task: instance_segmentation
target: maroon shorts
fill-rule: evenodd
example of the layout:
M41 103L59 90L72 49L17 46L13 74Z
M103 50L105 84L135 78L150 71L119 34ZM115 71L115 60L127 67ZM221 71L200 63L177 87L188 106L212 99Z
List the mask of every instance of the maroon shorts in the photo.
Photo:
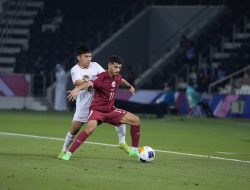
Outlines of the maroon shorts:
M112 125L116 125L117 126L121 124L120 121L122 118L127 112L127 111L120 109L115 108L115 109L109 112L105 113L94 110L90 110L90 111L89 115L88 120L97 120L103 122L108 123Z

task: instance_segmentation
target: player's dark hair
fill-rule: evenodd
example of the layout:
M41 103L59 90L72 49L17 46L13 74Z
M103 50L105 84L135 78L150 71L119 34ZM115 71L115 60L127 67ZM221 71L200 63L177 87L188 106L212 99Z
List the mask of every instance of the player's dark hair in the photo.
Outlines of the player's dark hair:
M87 44L80 44L78 48L77 49L77 53L76 51L77 55L88 53L91 53L91 50Z
M122 58L120 56L116 55L112 55L109 59L109 61L108 59L109 63L114 63L123 64L124 62Z

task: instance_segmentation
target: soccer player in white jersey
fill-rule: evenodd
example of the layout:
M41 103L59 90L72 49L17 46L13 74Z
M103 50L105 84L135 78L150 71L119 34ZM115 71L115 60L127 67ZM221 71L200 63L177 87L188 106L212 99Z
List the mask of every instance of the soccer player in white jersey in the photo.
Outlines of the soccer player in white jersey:
M76 135L80 130L83 125L87 122L89 113L89 108L92 100L93 94L92 88L91 89L83 90L78 93L76 101L76 109L73 118L72 122L72 126L70 130L67 134L64 141L63 147L61 153L56 157L60 159L66 152L68 148L73 141ZM78 47L77 52L77 58L78 62L71 70L71 74L72 80L75 86L79 86L82 83L87 80L94 80L97 74L101 73L105 71L99 64L95 62L91 62L92 54L90 48L86 45L83 44ZM117 147L124 150L125 150L128 154L130 150L125 141L126 127L124 124L115 127L118 134L119 142Z

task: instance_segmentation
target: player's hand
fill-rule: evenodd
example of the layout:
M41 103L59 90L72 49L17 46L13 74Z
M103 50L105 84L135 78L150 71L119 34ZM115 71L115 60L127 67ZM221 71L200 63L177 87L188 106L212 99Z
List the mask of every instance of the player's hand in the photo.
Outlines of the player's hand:
M82 79L84 81L82 82L86 82L89 81L89 77L86 75L84 75Z
M129 90L133 96L134 94L135 96L135 88L131 85L129 89Z
M76 100L77 95L79 90L77 89L79 88L76 88L71 91L66 92L69 93L67 97L67 98L69 101L73 101Z

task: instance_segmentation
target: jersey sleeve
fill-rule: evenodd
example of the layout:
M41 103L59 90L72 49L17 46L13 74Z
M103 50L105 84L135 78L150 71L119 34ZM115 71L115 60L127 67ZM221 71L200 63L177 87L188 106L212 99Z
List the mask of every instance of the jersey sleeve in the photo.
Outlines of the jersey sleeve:
M99 75L97 75L95 80L91 80L92 84L93 82L93 87L96 88L100 88L102 86L103 80L103 75L97 74Z
M119 87L122 83L122 81L123 79L121 75L118 75L118 79Z
M74 68L72 68L71 71L71 76L73 84L75 85L75 82L78 80L82 80L81 76L80 76Z

